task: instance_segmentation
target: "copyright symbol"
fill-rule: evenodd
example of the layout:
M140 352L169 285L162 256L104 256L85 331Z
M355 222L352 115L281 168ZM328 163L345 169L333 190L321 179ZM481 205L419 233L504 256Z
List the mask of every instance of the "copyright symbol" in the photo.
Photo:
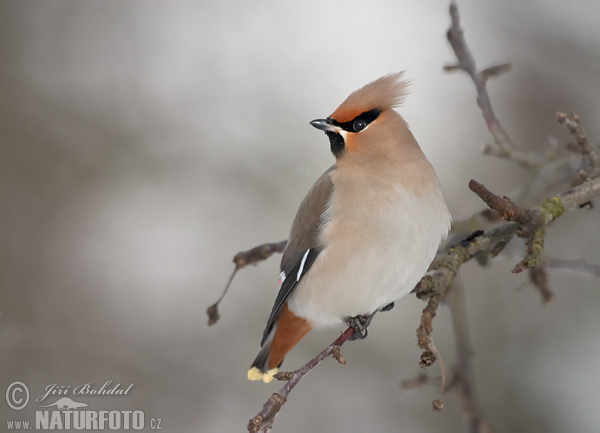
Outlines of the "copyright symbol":
M24 383L19 381L15 381L8 386L6 392L6 400L9 407L15 410L20 410L24 408L28 403L29 399L29 392L28 388Z

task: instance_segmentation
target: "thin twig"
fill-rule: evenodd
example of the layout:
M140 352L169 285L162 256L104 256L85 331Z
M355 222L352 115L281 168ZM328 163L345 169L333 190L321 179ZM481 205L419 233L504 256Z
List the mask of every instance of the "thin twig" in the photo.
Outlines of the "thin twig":
M440 411L444 408L443 399L446 383L446 372L442 356L431 339L429 346L432 353L438 358L440 363L441 377L441 382L440 386L439 397L431 402L434 411Z
M589 264L583 260L569 260L546 256L544 256L543 261L544 265L549 268L565 270L576 272L584 273L596 278L600 278L600 265L595 265Z
M545 304L549 303L553 301L555 296L550 287L550 286L545 266L541 265L535 268L530 268L528 271L529 280L538 291L542 298L542 303Z
M422 371L414 378L401 381L401 386L403 389L410 390L418 388L424 385L434 384L438 387L441 383L441 378L439 377L432 376ZM448 389L448 386L445 388Z
M596 147L591 143L581 124L579 116L573 113L568 114L557 112L557 121L567 129L575 139L575 145L570 147L576 149L581 155L581 161L579 169L575 178L572 183L573 187L579 185L589 179L597 177L600 173L600 153ZM593 206L591 202L587 202L580 207L590 208Z
M524 225L529 224L532 218L531 212L518 206L507 196L501 197L491 192L483 185L473 180L469 181L469 188L475 193L493 210L494 210L503 217L506 221L515 221Z
M444 297L444 303L448 305L452 321L455 339L456 353L456 363L455 370L457 386L454 387L459 398L462 403L464 413L467 418L471 433L487 433L494 432L491 423L487 419L479 403L475 387L471 361L472 353L468 330L464 285L458 275L452 281Z
M300 368L292 372L284 372L275 374L275 378L283 378L288 380L286 384L280 389L278 393L274 393L267 401L259 413L248 422L248 432L266 431L271 430L275 417L282 407L291 391L300 381L305 376L314 368L324 360L331 356L343 365L345 361L339 353L339 348L353 335L355 331L352 327L348 327L336 340L312 359ZM365 317L365 326L368 326L376 313Z
M490 191L483 185L473 180L469 181L469 188L479 196L488 206L499 213L505 220L518 222L520 225L517 235L527 240L526 245L527 256L513 268L513 273L518 273L528 269L537 267L540 263L540 259L544 244L546 223L542 214L538 209L531 210L522 208L513 203L507 196L501 197L496 195Z
M507 243L516 235L521 225L517 222L507 222L473 239L469 242L452 246L448 250L437 255L433 262L427 275L421 279L414 291L419 299L428 300L433 296L443 294L452 279L462 264L482 252L488 252L493 256L499 254ZM578 209L580 205L600 196L600 177L583 184L547 198L538 206L529 210L540 212L544 225L548 224L561 216L566 212Z
M249 250L240 252L235 255L233 261L238 269L240 269L248 265L256 264L267 259L275 253L281 253L284 251L287 244L287 240L283 240L275 243L266 243L253 248Z
M474 58L465 40L463 30L460 25L460 18L457 4L453 1L450 6L451 26L447 33L447 38L456 56L458 63L445 66L445 71L461 70L469 75L475 86L477 94L477 103L480 108L488 129L493 137L495 146L487 145L483 149L485 154L491 154L503 158L508 158L527 168L536 169L544 162L537 154L519 149L512 141L496 117L490 100L487 88L487 81L490 77L498 75L510 69L510 64L494 65L479 72Z
M206 312L208 316L208 326L212 326L217 323L220 319L220 314L218 310L218 306L223 299L227 293L229 289L236 274L240 268L236 266L233 271L221 295L217 301L213 304L207 308Z
M432 349L433 340L432 339L433 326L432 322L437 313L437 312L441 299L440 295L430 297L426 306L422 313L419 326L416 331L417 341L420 348L424 350L424 351L420 357L419 364L421 368L426 368L431 366L436 361L437 357L436 353Z
M590 177L594 177L600 168L600 153L596 147L591 143L581 124L579 116L573 113L569 114L559 112L555 115L557 116L557 121L567 129L575 139L583 158L581 170L586 172L579 181L581 183Z
M211 326L217 323L220 317L218 306L225 296L237 272L244 267L251 264L256 264L267 259L275 253L280 253L284 251L287 244L287 239L276 243L266 243L255 247L249 250L243 251L236 254L233 259L235 267L219 299L212 305L207 308L206 312L208 316L208 325Z

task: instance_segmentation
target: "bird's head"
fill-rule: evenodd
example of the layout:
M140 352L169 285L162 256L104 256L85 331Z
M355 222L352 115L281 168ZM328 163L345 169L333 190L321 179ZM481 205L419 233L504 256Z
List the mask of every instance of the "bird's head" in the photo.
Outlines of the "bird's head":
M403 72L384 76L351 93L343 103L326 119L313 120L310 124L316 128L324 131L330 140L331 150L338 161L351 156L381 155L387 153L385 148L394 148L393 144L398 141L398 135L408 131L406 123L393 109L402 103L406 94L407 82L402 80Z

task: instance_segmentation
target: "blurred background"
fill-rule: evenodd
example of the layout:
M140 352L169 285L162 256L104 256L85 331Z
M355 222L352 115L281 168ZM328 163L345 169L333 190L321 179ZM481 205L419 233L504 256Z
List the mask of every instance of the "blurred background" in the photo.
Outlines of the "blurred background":
M507 194L532 177L513 163L480 155L480 144L491 141L475 101L473 84L462 74L445 74L441 67L454 59L444 36L449 24L448 1L298 2L256 1L1 1L0 6L0 393L16 379L29 385L32 401L19 413L0 401L0 421L34 418L34 401L50 383L75 386L86 382L135 384L129 397L72 397L93 409L145 410L146 417L161 417L163 430L171 432L245 431L246 423L280 385L247 382L245 373L257 352L262 331L277 290L278 257L240 272L221 308L222 321L209 329L204 309L217 299L232 269L233 254L261 243L285 239L298 205L311 184L333 161L327 139L307 122L330 114L349 92L386 73L406 69L413 91L400 111L438 172L455 221L466 218L483 206L467 188L468 179L475 178L497 193ZM497 431L598 432L600 342L600 281L582 274L556 270L549 272L556 302L545 306L525 276L508 272L520 257L492 262L486 270L472 262L463 267L476 384L484 410ZM517 144L544 152L550 141L562 146L571 139L555 121L555 111L576 111L593 141L600 141L600 35L598 2L544 0L489 2L462 0L459 5L466 36L480 67L510 60L513 70L488 84L497 115ZM460 402L449 395L442 413L430 411L437 387L402 390L399 383L420 373L415 332L424 304L411 296L374 320L368 339L344 346L345 366L327 360L299 385L276 420L275 431L365 431L462 432L465 428ZM569 213L549 230L546 249L554 257L599 263L600 212L596 210ZM287 357L284 368L296 369L339 335L333 330L312 333ZM447 309L440 309L433 336L448 365L454 360L454 343Z

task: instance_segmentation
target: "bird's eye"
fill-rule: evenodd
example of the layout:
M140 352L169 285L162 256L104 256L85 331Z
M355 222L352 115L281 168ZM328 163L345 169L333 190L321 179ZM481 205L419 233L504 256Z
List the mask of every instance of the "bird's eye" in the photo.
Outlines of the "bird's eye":
M353 124L353 129L357 132L358 132L366 128L366 122L362 120L356 120Z

